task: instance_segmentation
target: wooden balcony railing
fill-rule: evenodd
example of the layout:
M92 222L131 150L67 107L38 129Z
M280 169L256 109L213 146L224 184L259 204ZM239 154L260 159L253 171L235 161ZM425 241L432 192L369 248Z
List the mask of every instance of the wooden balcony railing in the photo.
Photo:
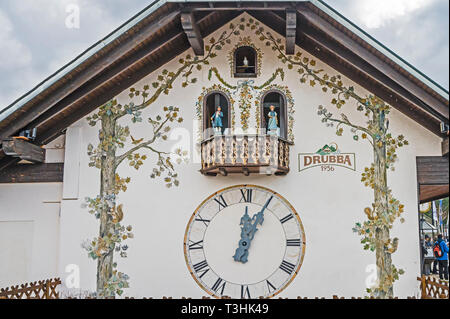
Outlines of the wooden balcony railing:
M247 176L251 173L256 173L270 175L286 175L289 171L289 149L292 143L280 137L268 135L222 135L210 137L201 143L201 155L202 167L200 171L202 174L214 176L218 174L225 176L231 173L241 173Z

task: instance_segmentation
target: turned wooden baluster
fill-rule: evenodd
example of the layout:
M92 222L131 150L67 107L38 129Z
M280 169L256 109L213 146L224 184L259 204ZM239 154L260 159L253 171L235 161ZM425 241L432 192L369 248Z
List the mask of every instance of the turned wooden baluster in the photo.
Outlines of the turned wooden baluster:
M284 146L285 152L284 151L285 157L285 168L289 169L289 154L290 150L289 145L287 142L284 142Z
M278 147L278 162L277 166L279 166L283 167L284 165L284 151L283 142L280 140L277 141Z
M211 165L213 165L214 166L216 162L216 138L214 137L211 141L212 150L211 155Z
M226 137L221 137L220 140L221 149L220 158L220 162L222 165L225 164L226 156L225 138Z
M237 161L237 143L236 136L233 136L232 141L232 164L235 165Z
M247 165L248 163L249 150L248 147L248 136L244 136L243 139L243 144L242 159L243 165Z
M203 143L201 146L201 152L202 166L203 171L206 167L206 157L207 159L206 152L206 143Z

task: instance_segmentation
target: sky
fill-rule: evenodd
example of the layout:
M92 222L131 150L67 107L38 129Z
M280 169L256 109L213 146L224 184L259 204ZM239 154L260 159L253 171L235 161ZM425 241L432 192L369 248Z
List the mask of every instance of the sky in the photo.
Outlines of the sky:
M152 0L0 0L0 110L7 106L41 81L67 63L93 44L108 34L128 19L151 3ZM449 89L449 0L327 0L326 2L400 56L446 89Z

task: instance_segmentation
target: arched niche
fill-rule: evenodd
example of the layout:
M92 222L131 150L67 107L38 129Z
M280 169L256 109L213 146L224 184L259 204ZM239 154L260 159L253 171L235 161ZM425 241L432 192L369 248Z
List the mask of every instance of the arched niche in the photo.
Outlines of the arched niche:
M281 91L275 89L271 89L264 93L261 98L260 105L260 117L261 128L267 129L269 119L268 114L270 110L270 106L273 105L277 114L279 131L279 136L285 139L289 138L288 137L287 104L285 93Z
M231 102L226 94L222 92L218 91L212 91L206 95L203 101L203 122L204 138L208 138L214 135L211 118L219 105L222 109L223 115L222 122L223 126L222 130L222 134L231 127Z
M234 70L234 77L247 78L253 77L257 77L258 71L258 55L254 47L248 45L244 45L236 48L234 52L233 60Z

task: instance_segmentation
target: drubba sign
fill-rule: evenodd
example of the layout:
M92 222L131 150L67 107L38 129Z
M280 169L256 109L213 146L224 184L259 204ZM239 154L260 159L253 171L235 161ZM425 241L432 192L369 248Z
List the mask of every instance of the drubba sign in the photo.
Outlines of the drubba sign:
M352 170L356 170L355 159L355 153L342 153L339 149L337 143L332 143L329 145L327 144L314 153L299 153L298 157L299 161L299 172L310 168L317 167L321 167L322 171L333 171L336 166L347 168Z

